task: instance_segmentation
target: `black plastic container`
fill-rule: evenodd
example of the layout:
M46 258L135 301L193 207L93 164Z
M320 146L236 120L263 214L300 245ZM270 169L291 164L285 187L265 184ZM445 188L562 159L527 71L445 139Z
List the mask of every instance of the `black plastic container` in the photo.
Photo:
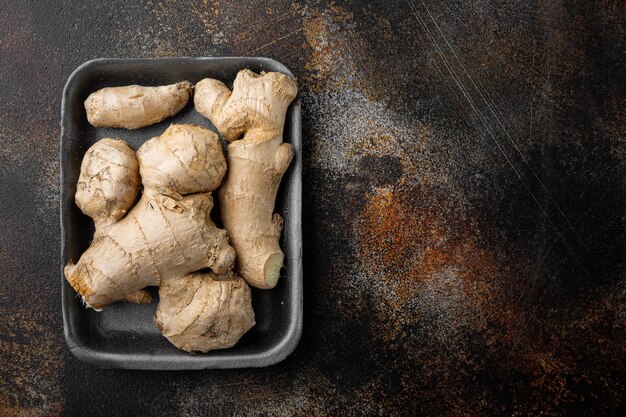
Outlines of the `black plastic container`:
M293 162L283 178L275 209L285 220L281 243L285 256L285 266L277 287L271 290L252 290L253 304L257 324L232 348L194 355L178 350L161 335L153 320L158 299L156 290L153 304L139 305L120 302L106 307L101 313L83 307L81 299L62 276L62 302L65 338L73 354L79 359L103 368L178 370L217 368L263 367L279 362L295 349L302 331L302 283L301 184L301 124L300 103L297 97L288 110L283 141L292 143L296 150ZM71 259L75 262L89 245L93 234L92 220L80 212L74 201L74 197L82 159L87 149L98 140L106 137L123 139L136 149L147 140L162 133L172 123L193 123L216 130L207 119L194 111L192 102L177 115L160 123L137 130L95 128L88 124L83 103L90 93L102 87L133 84L148 85L163 85L185 80L195 83L206 77L219 79L231 86L238 71L245 68L255 71L276 71L292 75L286 67L272 59L241 57L220 58L108 59L91 60L77 68L67 81L63 94L61 148L61 201L62 267Z

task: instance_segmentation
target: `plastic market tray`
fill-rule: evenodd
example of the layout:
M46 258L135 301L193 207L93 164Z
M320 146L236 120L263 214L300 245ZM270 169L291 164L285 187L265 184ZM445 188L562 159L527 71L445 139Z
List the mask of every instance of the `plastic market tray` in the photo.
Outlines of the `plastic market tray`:
M62 269L71 258L76 262L90 243L93 233L93 222L79 210L74 201L75 190L83 155L92 144L105 137L124 139L135 149L147 140L162 133L172 123L194 123L217 131L207 119L194 111L192 100L179 114L160 123L136 130L93 128L87 121L83 103L90 93L105 86L137 84L144 85L163 85L185 80L195 83L206 77L219 79L231 86L238 71L246 67L254 71L276 71L292 75L286 67L272 59L248 57L117 59L98 59L86 62L73 72L65 85L62 102L61 167L61 208L62 256L61 262L62 302L65 337L71 351L78 359L103 368L170 370L259 367L267 366L281 361L295 349L302 331L302 292L301 173L301 115L299 98L295 99L288 110L283 140L292 144L296 150L294 160L283 178L277 199L276 210L285 220L281 243L285 256L285 264L278 285L272 290L252 290L256 324L233 348L192 355L179 350L169 343L156 327L153 319L158 299L157 290L153 291L154 299L152 304L141 305L119 302L105 307L101 313L85 308L79 297L63 277Z

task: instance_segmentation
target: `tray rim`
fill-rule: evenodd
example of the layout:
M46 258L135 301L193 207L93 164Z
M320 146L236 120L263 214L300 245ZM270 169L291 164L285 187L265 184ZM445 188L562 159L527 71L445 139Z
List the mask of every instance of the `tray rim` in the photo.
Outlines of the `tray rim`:
M65 266L68 249L67 227L69 222L64 203L67 198L66 163L64 153L71 125L68 119L70 96L70 89L82 72L93 67L118 62L131 62L141 64L152 64L156 62L175 63L182 61L248 61L257 65L267 65L273 71L279 71L296 78L286 66L272 58L262 57L230 56L226 57L183 57L143 58L97 58L89 60L78 66L69 76L64 86L61 100L60 167L60 199L59 206L61 238L61 301L65 341L73 355L81 361L103 368L135 369L140 370L187 370L253 368L273 365L283 360L293 352L300 341L303 325L303 279L302 256L302 227L301 223L302 203L302 151L301 112L300 93L292 102L289 110L293 119L291 142L297 144L299 149L292 162L291 175L294 179L293 188L288 195L288 200L295 215L292 221L292 227L299 238L294 244L296 256L287 256L293 275L288 276L292 283L288 296L292 299L293 306L290 310L288 328L283 337L268 349L256 354L247 354L236 357L194 355L170 357L166 363L160 355L140 355L134 354L132 358L124 358L125 355L89 346L87 342L81 343L77 338L75 328L74 313L67 303L68 297L75 297L76 293L66 281L63 272Z

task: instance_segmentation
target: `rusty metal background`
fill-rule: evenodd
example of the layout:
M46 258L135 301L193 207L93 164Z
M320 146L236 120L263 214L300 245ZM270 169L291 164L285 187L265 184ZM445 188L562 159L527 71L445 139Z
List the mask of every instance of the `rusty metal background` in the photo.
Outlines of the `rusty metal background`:
M317 2L264 1L166 2L24 2L11 0L0 3L0 287L0 415L501 415L619 415L624 413L626 324L626 148L625 3L617 0L495 1ZM97 57L230 56L268 56L284 63L298 76L303 108L304 167L305 311L304 335L298 348L285 362L267 369L173 373L100 370L76 361L63 342L59 290L59 125L61 89L69 73L82 62Z

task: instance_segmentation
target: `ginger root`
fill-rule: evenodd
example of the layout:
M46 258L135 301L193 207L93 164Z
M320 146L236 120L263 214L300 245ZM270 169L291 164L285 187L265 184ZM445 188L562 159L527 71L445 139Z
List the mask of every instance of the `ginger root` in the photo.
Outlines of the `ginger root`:
M229 144L226 161L218 137L209 130L193 125L172 125L161 135L146 142L135 152L121 140L103 139L89 149L82 163L76 198L78 207L95 221L94 240L76 263L69 261L64 271L66 278L88 307L98 309L120 300L141 303L151 302L146 286L159 286L159 303L155 317L155 324L173 345L188 352L204 352L233 346L255 323L249 284L261 289L272 288L277 284L285 257L279 245L284 220L274 210L279 184L294 156L293 145L282 142L287 109L297 94L296 82L291 77L275 72L257 74L243 69L236 77L232 92L220 81L206 78L197 84L194 102L198 112L209 118ZM190 98L193 86L187 82L161 87L126 86L102 89L89 96L85 103L89 122L96 127L120 127L134 129L158 122L179 112ZM211 192L217 190L224 230L217 228L210 216L213 205ZM240 276L232 271L234 263Z
M284 259L279 243L283 222L279 214L273 214L277 192L283 175L295 154L292 145L283 142L283 130L288 106L297 95L297 88L294 79L281 73L273 72L257 74L249 70L242 70L237 74L232 92L221 81L206 78L196 85L194 103L197 111L209 119L217 128L225 140L231 142L227 147L228 174L218 193L222 220L237 254L236 266L239 273L251 285L258 288L272 288L276 285Z
M111 139L102 139L87 150L81 165L81 173L77 186L77 191L75 197L76 202L81 211L93 219L97 230L101 230L103 226L113 223L121 219L136 201L139 190L140 179L138 165L134 150L127 145L124 141Z
M184 81L175 84L155 87L150 87L134 85L118 87L107 87L92 93L84 103L89 123L95 127L107 127L133 129L147 126L161 121L176 114L185 107L192 93L193 87L191 83Z
M231 272L222 276L211 273L194 273L178 279L163 282L159 289L160 300L155 317L156 324L166 338L177 347L188 352L206 352L210 350L232 347L255 323L254 314L252 309L250 288L244 280Z
M83 254L77 264L69 262L64 271L66 279L81 296L87 306L98 309L119 300L141 303L151 302L146 286L160 286L155 323L173 345L188 352L204 352L233 346L255 323L251 302L250 289L244 280L232 273L236 251L229 245L226 231L217 228L209 217L213 204L211 191L218 187L226 171L226 162L218 137L209 130L193 125L172 125L163 134L144 143L136 153L122 140L104 139L91 146L84 157L77 187L76 202L83 212L93 218L96 229L92 244ZM141 175L143 193L135 205ZM203 268L211 268L213 272L195 273Z
M150 301L150 296L143 288L158 285L204 268L210 268L216 273L226 273L233 265L236 251L229 245L226 231L216 228L210 217L213 201L210 192L218 186L226 171L226 164L220 142L215 134L207 129L191 125L172 125L161 136L151 139L139 148L136 161L131 149L121 141L103 140L91 147L83 160L76 197L77 204L85 213L93 218L96 228L93 242L75 265L71 261L65 268L66 279L81 296L87 305L97 310L120 299L142 304ZM137 193L138 166L145 190L138 202L130 209Z

